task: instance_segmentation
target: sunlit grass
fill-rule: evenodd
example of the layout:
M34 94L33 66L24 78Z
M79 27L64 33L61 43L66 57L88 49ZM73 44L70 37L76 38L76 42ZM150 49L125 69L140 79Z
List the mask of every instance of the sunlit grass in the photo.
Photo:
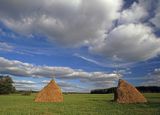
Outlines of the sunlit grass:
M62 103L36 103L33 101L35 97L35 93L30 96L23 96L18 94L8 95L1 95L0 98L0 115L160 115L160 93L156 93L152 94L145 94L149 102L145 104L118 104L110 100L114 99L112 94L104 94L100 95L96 94L70 94L64 95L64 102Z

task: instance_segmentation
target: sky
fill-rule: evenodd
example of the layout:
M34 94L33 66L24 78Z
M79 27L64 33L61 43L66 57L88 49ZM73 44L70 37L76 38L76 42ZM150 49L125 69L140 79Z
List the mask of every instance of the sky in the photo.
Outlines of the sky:
M136 86L160 86L160 0L81 0L11 0L0 0L0 75L8 75L12 77L15 86L17 90L35 90L37 91L41 89L53 78L61 88L63 92L88 92L93 89L97 89L113 87L117 86L118 79L123 79Z

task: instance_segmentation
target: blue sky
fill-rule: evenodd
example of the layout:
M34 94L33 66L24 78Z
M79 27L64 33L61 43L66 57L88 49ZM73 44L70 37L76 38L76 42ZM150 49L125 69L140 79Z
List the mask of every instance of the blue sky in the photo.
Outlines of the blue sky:
M32 0L24 1L14 0L11 2L8 0L0 0L0 74L6 74L11 76L15 82L16 89L35 90L40 90L54 75L54 78L61 87L63 91L90 91L91 89L112 87L117 85L118 79L124 79L137 86L145 85L160 86L160 39L160 0L118 0L114 1L106 0L94 0L91 5L90 1L80 0L62 0L58 1L50 0L36 0L33 2Z

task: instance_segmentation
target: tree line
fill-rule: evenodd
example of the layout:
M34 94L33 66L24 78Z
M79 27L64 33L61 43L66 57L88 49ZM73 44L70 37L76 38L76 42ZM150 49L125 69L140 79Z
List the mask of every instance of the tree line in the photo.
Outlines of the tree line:
M136 87L137 89L138 90L143 93L160 93L160 87L158 86L140 86ZM113 88L103 89L97 89L91 90L91 92L89 93L94 94L105 94L114 93L116 89L116 87L111 87Z

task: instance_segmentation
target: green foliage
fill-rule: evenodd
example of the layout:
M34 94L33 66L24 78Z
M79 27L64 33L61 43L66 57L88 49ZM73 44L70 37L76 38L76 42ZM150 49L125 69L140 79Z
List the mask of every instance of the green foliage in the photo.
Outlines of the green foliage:
M30 96L23 96L19 94L5 95L6 96L1 95L0 98L0 115L159 115L160 111L160 93L155 93L153 94L145 94L145 96L148 100L149 102L148 103L136 104L118 104L114 102L110 101L113 99L113 94L72 94L64 95L64 102L62 103L36 103L34 102L35 94L33 94Z
M11 78L12 77L6 76L0 76L0 94L9 94L15 92L15 89L12 84L13 82Z

